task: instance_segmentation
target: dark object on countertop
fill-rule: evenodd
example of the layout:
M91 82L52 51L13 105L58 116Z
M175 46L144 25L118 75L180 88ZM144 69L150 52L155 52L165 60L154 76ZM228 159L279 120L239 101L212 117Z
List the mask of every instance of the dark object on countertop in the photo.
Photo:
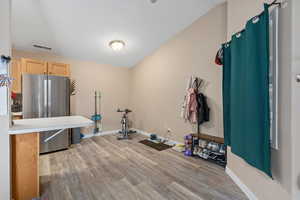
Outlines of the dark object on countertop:
M23 112L22 111L22 105L20 104L13 104L11 107L11 111L15 113Z
M147 139L143 140L138 142L141 143L152 148L156 149L158 151L162 151L167 149L172 148L172 146L162 143L156 143L151 141Z
M13 93L12 91L12 102L13 104L11 106L11 111L14 112L22 112L22 94L18 93Z

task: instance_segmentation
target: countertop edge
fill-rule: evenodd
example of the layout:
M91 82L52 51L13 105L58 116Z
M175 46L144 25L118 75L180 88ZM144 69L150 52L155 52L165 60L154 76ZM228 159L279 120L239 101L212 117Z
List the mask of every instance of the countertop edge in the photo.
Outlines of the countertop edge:
M8 131L9 135L25 134L28 133L38 132L51 131L56 130L76 128L80 128L90 126L93 124L87 123L86 124L82 124L78 125L79 124L73 125L59 126L55 127L43 128L34 128L30 129L16 130L10 130Z
M63 124L57 123L57 125L53 124L53 120L57 120L62 119L64 118L56 118L58 119L53 118L49 118L51 122L51 124L47 125L46 123L44 126L40 126L40 125L35 127L34 123L32 126L29 122L28 127L27 127L22 124L23 126L18 127L17 128L18 124L16 124L16 127L12 127L8 130L8 134L11 135L26 134L30 133L39 132L49 131L65 129L74 128L79 128L91 126L93 125L93 121L92 121L89 119L81 116L77 116L75 117L82 117L83 121L84 122L72 122L72 117L74 118L75 116L71 116L70 117L70 122L66 122L66 124ZM44 123L46 118L41 118L43 121ZM68 118L68 116L65 116L64 119ZM18 120L14 121L17 123ZM27 120L30 121L31 119ZM24 124L24 119L23 122Z

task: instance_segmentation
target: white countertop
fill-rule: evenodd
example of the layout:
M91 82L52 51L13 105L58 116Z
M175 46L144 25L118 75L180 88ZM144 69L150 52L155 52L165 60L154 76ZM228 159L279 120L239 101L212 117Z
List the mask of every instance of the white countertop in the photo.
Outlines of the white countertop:
M26 119L14 120L14 124L9 130L9 134L11 135L29 133L36 132L40 132L47 131L64 129L69 128L77 128L91 126L94 124L93 121L87 118L80 116L65 116L63 117L39 118L31 119Z

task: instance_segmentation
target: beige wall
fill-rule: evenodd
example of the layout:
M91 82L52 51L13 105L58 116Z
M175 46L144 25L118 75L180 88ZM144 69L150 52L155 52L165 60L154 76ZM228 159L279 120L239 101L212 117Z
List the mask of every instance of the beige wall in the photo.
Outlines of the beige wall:
M93 91L95 87L103 92L102 108L104 117L104 130L118 129L120 116L115 111L117 107L130 107L133 111L132 116L134 128L164 136L168 127L172 132L171 140L183 141L183 136L191 132L195 132L195 127L183 122L180 116L180 110L188 78L192 75L196 75L206 80L208 84L204 92L208 96L209 104L211 108L211 121L202 127L201 132L217 136L223 137L222 108L222 68L214 64L214 57L221 43L228 39L234 33L242 29L247 20L262 11L263 0L228 0L228 4L223 4L218 6L192 24L191 26L177 35L132 69L114 67L88 62L76 61L45 54L30 53L17 51L13 52L15 57L26 57L38 59L59 61L71 64L72 78L77 80L78 92L72 101L72 113L90 116L93 112ZM272 170L275 180L271 179L261 172L250 166L229 151L228 156L228 166L253 193L261 200L286 200L291 199L290 193L293 187L295 200L297 198L299 187L299 166L297 162L292 169L292 146L290 105L291 87L291 62L291 36L289 31L284 30L290 30L291 5L282 10L280 34L280 53L281 61L280 66L288 66L280 69L280 75L279 140L280 150L272 150ZM300 57L296 55L294 60L298 63ZM295 153L297 145L295 141L294 148Z
M275 180L270 179L269 177L244 162L244 161L233 154L229 150L228 155L228 166L254 194L261 200L276 200L289 199L292 197L287 193L291 193L291 149L290 118L290 97L289 99L290 93L290 43L291 43L290 36L290 6L281 11L282 14L280 18L281 24L279 35L280 35L279 41L280 45L280 64L279 71L280 69L279 85L280 83L279 92L279 150L272 150L272 172ZM228 19L227 36L230 40L231 35L241 30L248 19L260 13L263 8L263 0L228 0Z
M300 199L300 159L299 155L300 149L299 143L300 139L299 131L300 129L300 125L299 121L300 117L300 106L299 102L300 96L300 84L295 81L296 74L300 74L300 29L299 19L300 19L300 0L292 0L292 36L293 40L292 61L292 74L291 78L292 86L292 110L291 108L292 114L292 128L293 154L292 152L293 158L293 169L292 176L293 196L295 200Z
M194 127L187 123L180 117L181 105L183 100L188 79L192 74L206 80L207 86L203 92L207 95L209 105L211 109L211 121L202 126L201 131L203 133L223 137L222 112L222 96L221 92L222 78L222 68L213 63L217 51L226 38L226 4L222 4L213 9L207 14L199 19L186 29L177 35L168 42L160 47L155 53L145 59L131 70L131 77L130 88L131 92L130 99L130 106L133 110L134 123L134 127L150 133L155 133L164 136L168 128L172 130L172 135L171 139L178 141L183 141L183 136L189 133L196 131Z
M120 129L120 114L116 112L118 107L123 108L128 106L129 102L129 69L127 68L111 66L112 65L99 64L92 62L87 62L64 58L46 53L35 53L13 50L13 58L19 58L23 57L49 61L55 61L71 64L71 79L76 80L77 91L76 95L71 97L71 113L74 115L82 115L90 118L94 113L94 90L96 89L102 92L101 104L103 119L103 129L104 131ZM84 132L89 132L92 130L84 130Z

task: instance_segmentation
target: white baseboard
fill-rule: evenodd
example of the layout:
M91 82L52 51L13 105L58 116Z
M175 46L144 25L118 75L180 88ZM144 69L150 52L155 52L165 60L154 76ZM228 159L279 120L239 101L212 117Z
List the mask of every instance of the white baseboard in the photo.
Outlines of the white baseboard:
M244 184L234 172L227 167L226 168L226 172L237 185L245 194L250 200L259 200L253 192Z
M130 130L136 131L136 132L145 136L150 137L151 134L150 133L137 129L133 128Z
M146 132L138 129L133 128L130 130L133 130L140 134L144 135L145 136L150 137L151 133ZM182 143L177 141L171 140L168 139L168 142L166 144L173 145L180 144L184 144ZM165 140L166 138L158 136L159 139Z
M96 136L101 136L115 134L119 132L121 130L113 130L109 131L106 131L94 134L95 133L84 134L83 140L84 139L90 138ZM129 129L135 131L139 134L143 135L147 137L150 137L151 133L146 132L138 129L133 128ZM168 142L166 144L173 145L180 144L184 144L182 143L177 141L171 140L168 139ZM165 140L165 138L163 137L158 136L159 139Z
M101 136L115 134L119 132L121 130L112 130L108 131L105 131L97 133L93 134L95 133L92 133L84 134L84 137L81 139L85 139L90 138L96 136Z

